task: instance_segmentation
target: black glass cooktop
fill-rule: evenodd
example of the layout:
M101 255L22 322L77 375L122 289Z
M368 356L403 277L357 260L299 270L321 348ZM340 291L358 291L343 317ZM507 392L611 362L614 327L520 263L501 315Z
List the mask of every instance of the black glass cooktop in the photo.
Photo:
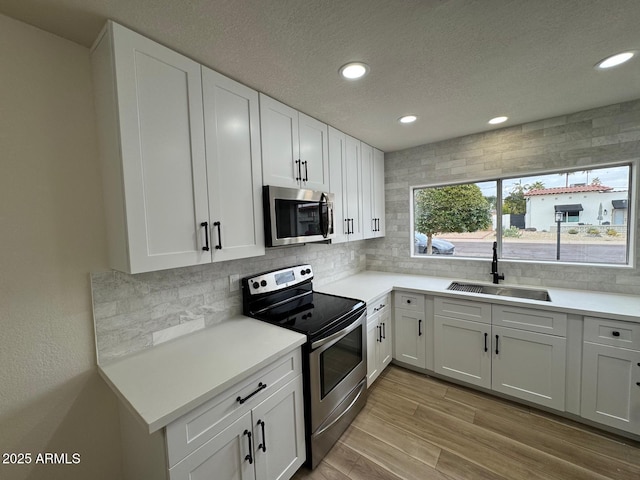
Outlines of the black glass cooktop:
M299 296L277 306L272 307L253 316L257 318L307 335L310 339L337 326L344 318L365 307L365 303L359 300L310 291L306 294Z

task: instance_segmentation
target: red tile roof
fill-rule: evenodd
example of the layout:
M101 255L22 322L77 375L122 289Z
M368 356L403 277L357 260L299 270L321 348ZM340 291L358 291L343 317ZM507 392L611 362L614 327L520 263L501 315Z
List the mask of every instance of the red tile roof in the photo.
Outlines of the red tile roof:
M613 187L606 186L602 185L583 185L585 186L562 187L558 187L541 189L531 190L525 193L524 195L527 196L550 195L555 194L576 193L581 192L604 192L608 191L613 190Z

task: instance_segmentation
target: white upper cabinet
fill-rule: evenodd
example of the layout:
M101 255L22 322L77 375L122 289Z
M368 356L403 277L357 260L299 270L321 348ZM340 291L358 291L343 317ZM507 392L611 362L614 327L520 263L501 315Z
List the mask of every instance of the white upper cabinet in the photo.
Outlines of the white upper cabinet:
M259 191L246 186L259 177L260 153L256 123L258 119L255 92L250 110L246 101L219 94L221 86L208 85L206 105L208 111L204 113L201 65L113 22L109 22L92 51L92 59L110 259L111 268L130 273L137 273L179 267L260 254L259 245L263 243L259 230L251 237L251 226L240 226L240 233L232 235L231 229L222 231L224 248L224 235L229 235L228 245L233 247L229 256L215 248L220 240L211 224L210 206L223 222L222 227L239 226L242 221L228 222L223 219L231 215L239 216L237 209L220 214L218 208L237 208L225 197L229 191L242 192L245 204L245 194L251 198ZM220 125L212 122L227 122L227 129L236 119L244 123L235 136L221 135ZM207 133L207 153L214 152L209 160L205 152L205 119L212 130ZM243 204L243 215L258 214L254 209ZM230 158L241 165L226 165ZM261 226L261 218L255 217L251 220ZM221 174L227 175L226 183L217 177ZM233 256L238 244L240 255ZM210 111L220 106L220 112Z
M329 125L328 132L330 179L329 189L334 195L334 237L331 243L341 243L348 240L348 226L346 220L346 207L347 203L346 192L346 135Z
M328 129L327 125L304 114L263 94L260 94L260 106L263 164L263 185L269 185L325 191L329 191Z
M200 64L112 22L109 23L98 41L92 55L105 205L111 266L118 270L135 273L210 262L212 254L203 250L204 230L200 223L208 220L208 206Z
M373 193L373 204L374 236L385 236L385 179L384 156L383 152L374 148L373 151L373 179L372 183Z
M262 203L262 176L258 93L251 89L207 68L202 66L205 131L211 238L210 242L213 261L220 261L256 256L265 254Z
M363 215L362 161L361 158L361 141L347 135L346 138L346 150L345 165L343 183L345 204L343 205L345 221L344 222L348 227L348 236L349 240L360 240L364 238L362 223Z
M383 236L385 231L384 215L385 211L384 176L384 153L364 143L361 144L362 154L362 184L363 206L363 224L364 238L371 238Z

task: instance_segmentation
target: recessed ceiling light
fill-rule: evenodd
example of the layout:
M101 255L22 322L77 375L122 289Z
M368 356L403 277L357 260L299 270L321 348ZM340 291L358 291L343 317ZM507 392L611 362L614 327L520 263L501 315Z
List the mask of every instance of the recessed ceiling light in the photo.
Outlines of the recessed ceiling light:
M369 66L367 64L360 62L352 62L342 66L339 70L339 73L345 78L349 80L353 80L358 79L362 77L367 74L369 70Z
M620 53L606 58L597 63L595 66L596 69L606 69L614 67L622 64L630 60L634 56L636 52L632 51L628 51L626 52Z
M414 122L419 118L415 115L406 115L404 116L399 118L398 121L403 124L409 124Z
M495 117L489 120L488 123L493 125L503 123L508 120L508 117L504 116L498 116L500 117Z

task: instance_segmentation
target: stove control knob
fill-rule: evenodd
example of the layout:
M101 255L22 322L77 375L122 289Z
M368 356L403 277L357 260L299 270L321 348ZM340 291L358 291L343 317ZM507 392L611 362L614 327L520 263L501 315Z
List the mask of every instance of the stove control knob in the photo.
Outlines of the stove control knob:
M306 271L306 270L302 269L301 272L300 272L303 277L307 272Z
M261 286L264 287L267 285L267 281L266 280L262 280L260 283Z
M254 289L258 289L259 287L259 286L258 282L253 282L252 286L253 286Z
M306 274L311 274L311 269L306 269Z

